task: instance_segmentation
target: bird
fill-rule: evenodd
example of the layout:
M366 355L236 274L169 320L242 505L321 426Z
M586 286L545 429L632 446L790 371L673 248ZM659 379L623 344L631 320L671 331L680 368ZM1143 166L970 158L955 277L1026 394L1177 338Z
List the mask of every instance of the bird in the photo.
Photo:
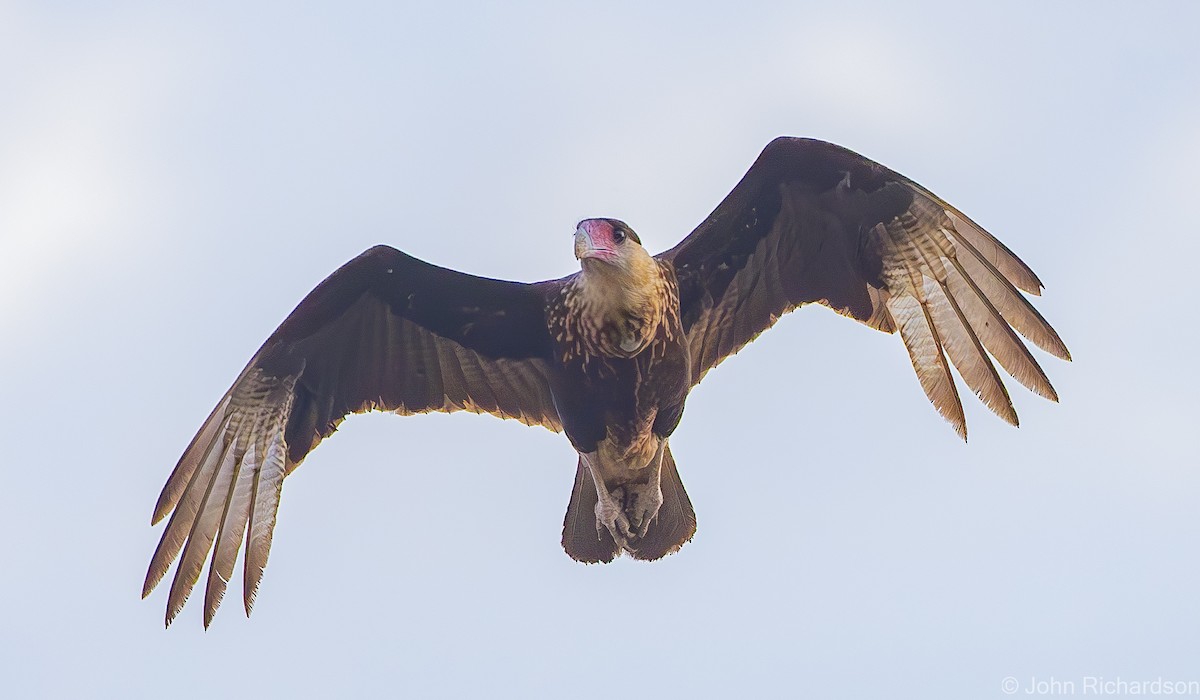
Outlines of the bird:
M969 217L917 183L847 148L811 138L780 137L770 142L716 209L673 248L651 256L632 227L617 218L586 218L574 228L573 246L580 270L562 278L528 284L481 277L433 265L385 245L374 246L335 271L310 292L255 353L184 450L155 504L152 525L171 515L149 565L141 595L148 597L178 559L167 600L166 625L179 614L208 563L203 620L207 629L220 605L244 541L243 605L249 616L268 559L283 481L348 415L375 410L407 415L433 411L486 413L563 433L579 456L561 538L565 553L581 563L607 563L622 555L652 561L678 551L696 532L696 517L669 446L689 393L710 370L751 342L791 310L813 302L882 332L900 334L923 392L964 441L967 435L962 403L950 368L990 410L1015 427L1019 418L994 362L1030 391L1057 403L1055 388L1020 336L1054 357L1071 360L1063 340L1025 296L1041 294L1044 284L1024 262Z

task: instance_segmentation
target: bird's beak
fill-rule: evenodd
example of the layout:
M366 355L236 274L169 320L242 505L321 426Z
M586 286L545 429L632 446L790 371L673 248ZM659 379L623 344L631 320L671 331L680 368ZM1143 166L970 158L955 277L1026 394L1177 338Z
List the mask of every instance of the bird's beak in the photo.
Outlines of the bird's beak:
M608 262L612 262L618 257L611 241L611 226L600 220L589 219L580 222L575 233L575 257L581 261L590 258Z
M598 251L592 240L591 236L581 224L575 232L574 245L574 249L575 257L581 260L586 257L594 257Z

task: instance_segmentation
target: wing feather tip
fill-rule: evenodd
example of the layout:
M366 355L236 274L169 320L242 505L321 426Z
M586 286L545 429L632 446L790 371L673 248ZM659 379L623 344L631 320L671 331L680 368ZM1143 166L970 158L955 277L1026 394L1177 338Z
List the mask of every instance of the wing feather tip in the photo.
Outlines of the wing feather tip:
M178 615L182 608L182 604L177 606L173 605L169 605L166 611L164 628L169 628Z
M170 567L170 563L174 561L174 556L169 562L164 562L157 550L149 567L143 584L142 597L144 599L150 595L157 587L161 583Z
M953 420L949 419L957 435L961 438L964 443L967 443L968 439L968 434L965 419L959 420Z
M226 590L226 583L218 573L210 570L210 575L209 580L206 586L205 597L205 604L203 618L203 624L206 631L208 629L213 619L223 600Z
M1033 343L1043 350L1057 358L1064 361L1071 362L1072 360L1070 352L1056 331L1045 322L1045 329L1049 331L1047 338L1043 338L1039 343L1039 339L1029 338ZM1025 334L1018 329L1021 334Z
M988 407L993 413L1007 424L1015 427L1019 427L1019 418L1013 406L1010 404L998 407L988 405Z
M244 612L247 618L250 617L256 600L258 583L256 581L252 587L246 586L244 590L243 601Z

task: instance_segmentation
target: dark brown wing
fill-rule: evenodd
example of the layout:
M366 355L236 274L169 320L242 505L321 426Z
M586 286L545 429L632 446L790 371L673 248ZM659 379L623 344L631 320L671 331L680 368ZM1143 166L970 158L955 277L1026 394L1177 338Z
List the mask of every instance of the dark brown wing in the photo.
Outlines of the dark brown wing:
M433 266L386 246L377 246L344 265L312 291L262 346L193 439L164 487L155 510L153 523L174 511L150 565L142 596L148 595L183 550L169 595L167 624L184 605L216 540L206 589L205 626L220 604L244 536L246 540L244 600L248 614L268 555L283 478L350 413L379 409L405 414L463 410L489 413L557 431L561 429L547 380L550 343L543 312L547 283L532 285L481 278Z
M676 247L658 256L673 263L679 282L682 320L693 355L694 381L776 322L782 314L808 302L818 302L884 332L900 331L922 387L937 409L966 438L965 420L949 367L951 362L969 387L990 409L1015 426L1018 419L989 354L1010 374L1038 395L1058 400L1048 379L1013 329L1057 358L1070 359L1064 343L1019 290L1038 295L1042 284L1032 271L1009 250L970 219L916 183L845 148L811 139L779 138L770 143L743 178L706 221Z

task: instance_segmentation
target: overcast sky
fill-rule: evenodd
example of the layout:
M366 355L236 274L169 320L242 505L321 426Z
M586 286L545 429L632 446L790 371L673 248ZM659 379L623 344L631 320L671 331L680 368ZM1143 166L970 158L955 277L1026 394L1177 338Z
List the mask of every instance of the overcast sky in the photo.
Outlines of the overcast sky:
M1002 698L1005 680L1157 679L1200 682L1200 535L1195 294L1200 180L1200 4L994 3L982 11L954 3L691 3L351 4L320 12L291 3L206 3L191 12L157 3L103 4L0 2L0 533L0 673L6 697L402 696L598 697L760 696ZM806 135L840 143L910 176L967 212L1017 252L1048 285L1037 305L1073 350L1072 365L1037 352L1063 400L1056 406L1009 382L1023 425L1013 430L967 395L970 444L961 443L924 398L900 341L815 307L791 315L698 387L671 445L700 521L696 539L666 561L589 567L570 561L558 545L576 460L565 437L484 416L354 417L286 482L271 558L252 620L240 612L240 579L207 633L198 594L169 631L162 628L167 585L140 601L141 578L162 529L148 526L154 500L180 452L254 350L310 288L341 263L381 241L443 266L528 282L572 272L571 232L581 217L624 218L654 252L670 247L709 213L774 135Z

